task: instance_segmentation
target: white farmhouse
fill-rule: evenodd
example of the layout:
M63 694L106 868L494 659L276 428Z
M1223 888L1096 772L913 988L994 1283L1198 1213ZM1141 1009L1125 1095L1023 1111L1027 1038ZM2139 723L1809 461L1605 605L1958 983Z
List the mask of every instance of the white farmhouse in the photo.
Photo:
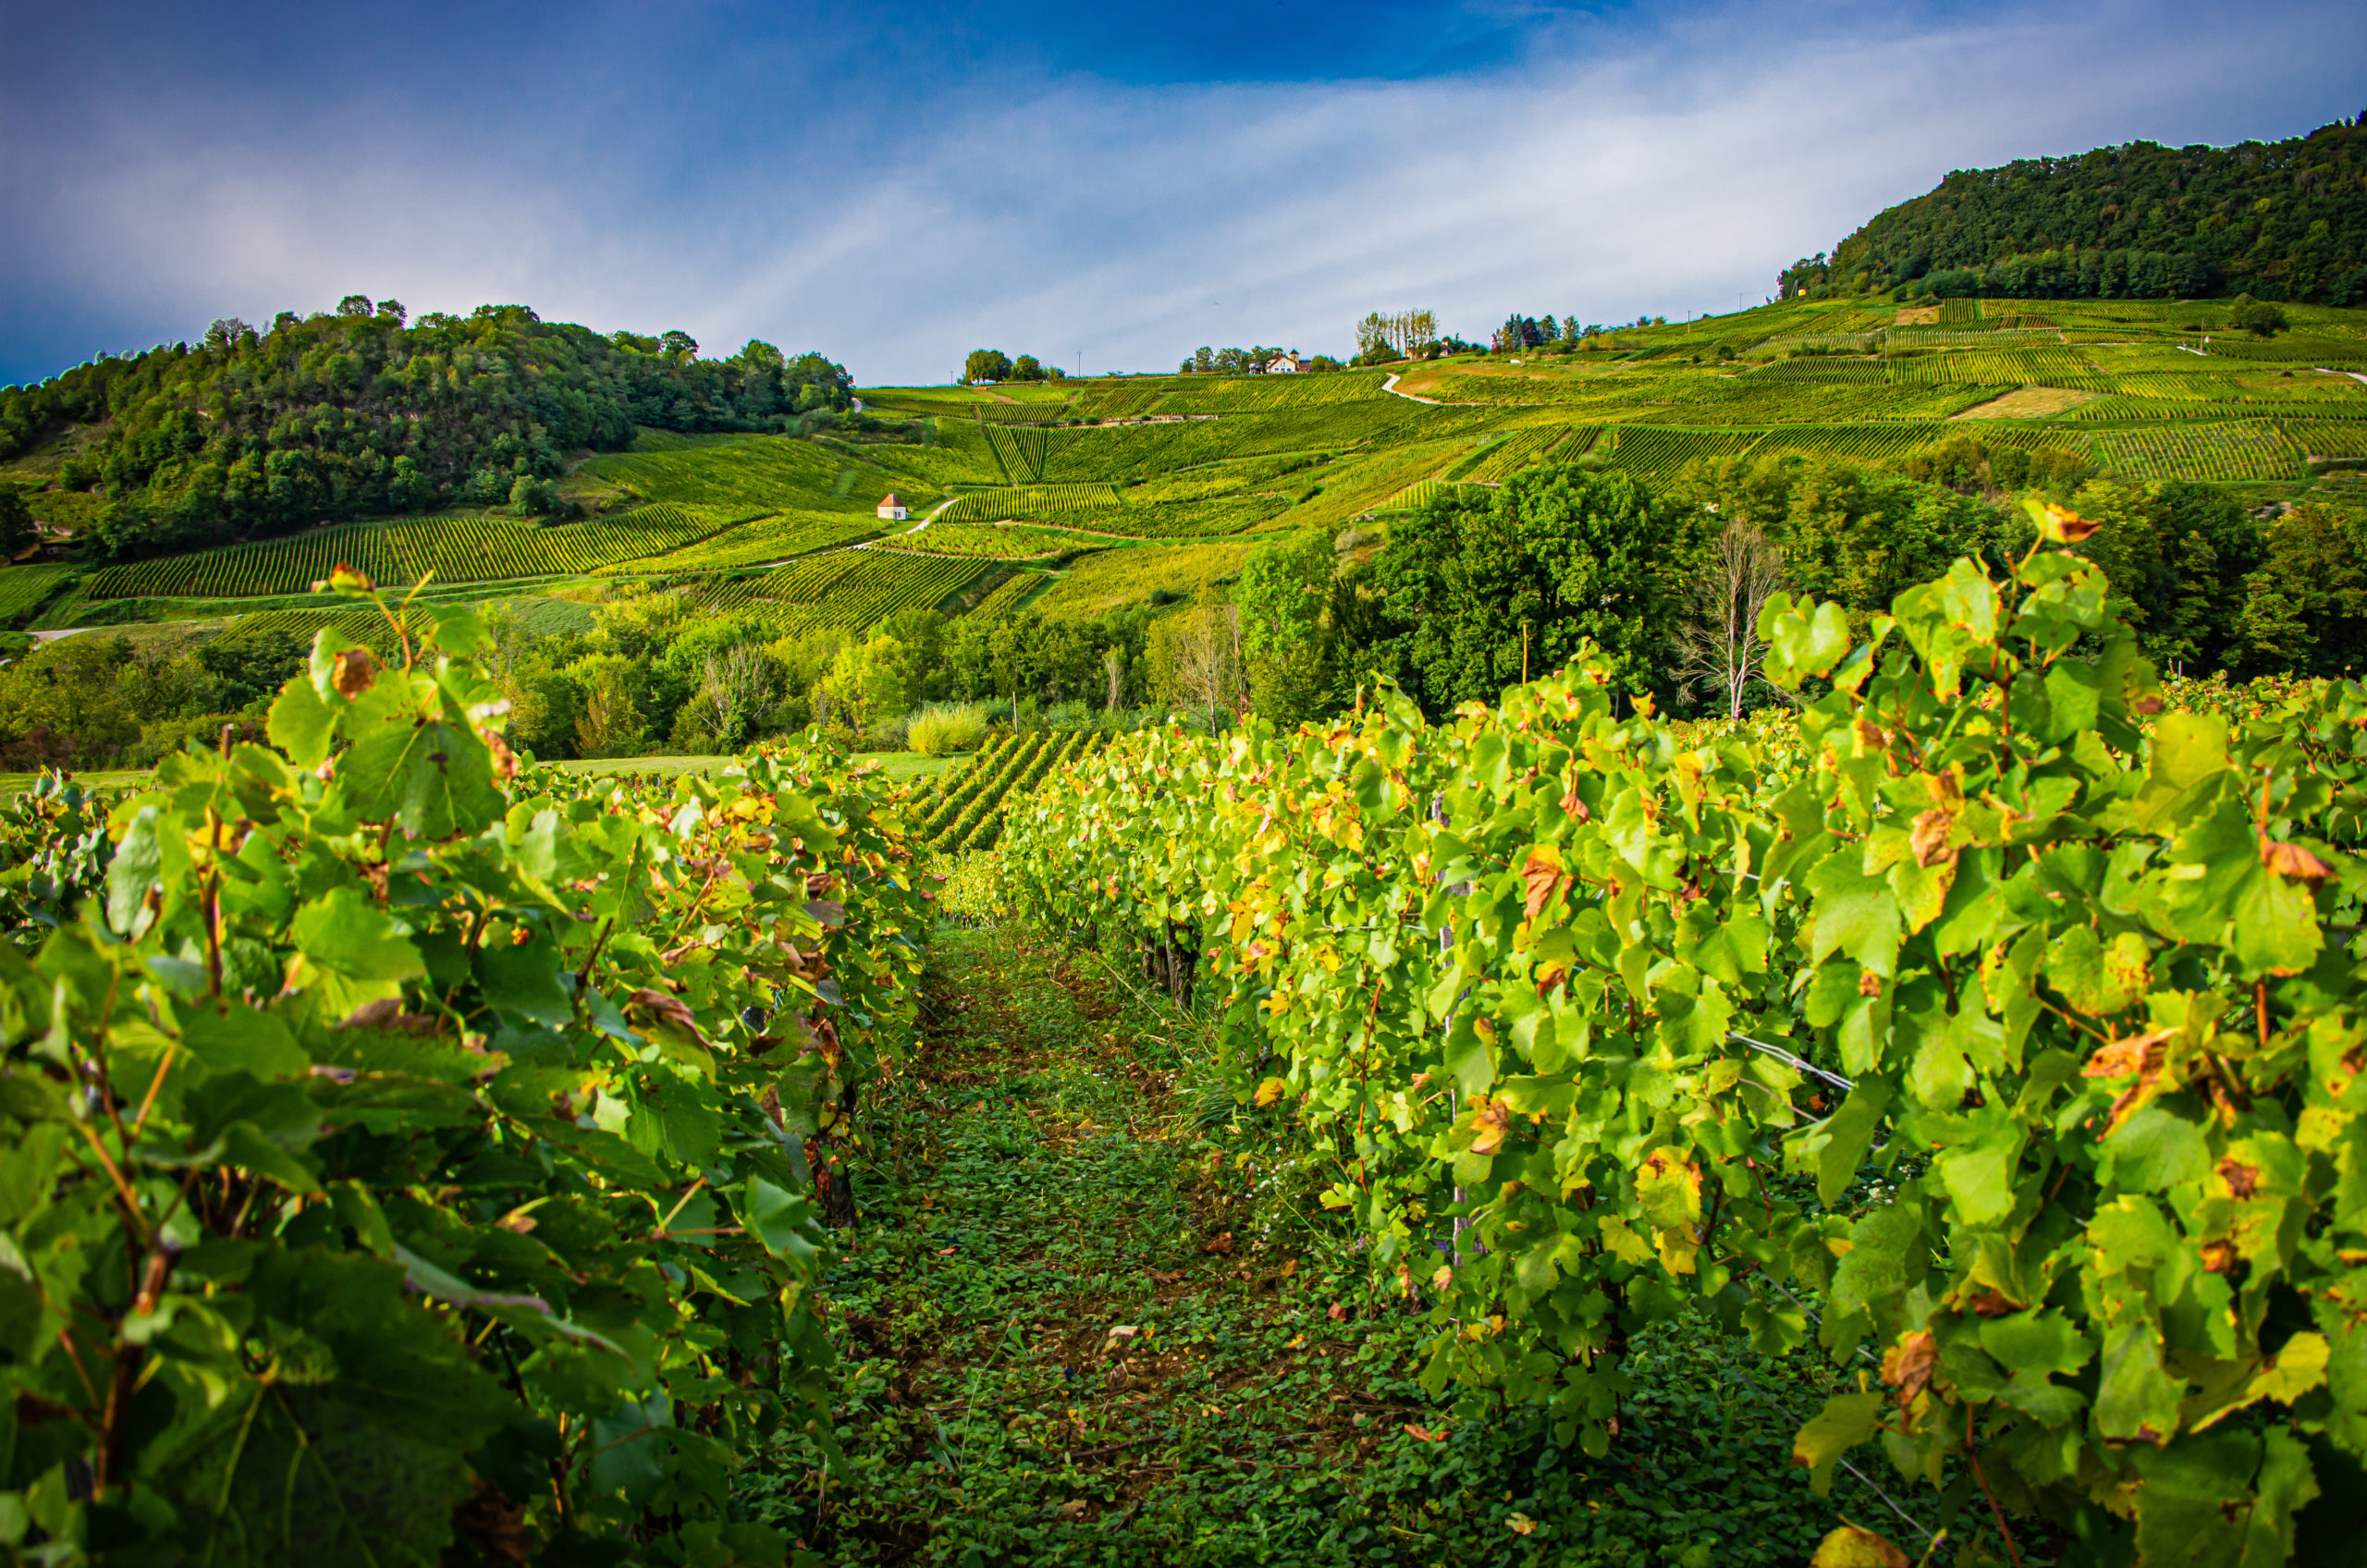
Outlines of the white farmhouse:
M889 493L877 504L877 516L883 521L902 521L907 520L908 512L906 506L895 494Z

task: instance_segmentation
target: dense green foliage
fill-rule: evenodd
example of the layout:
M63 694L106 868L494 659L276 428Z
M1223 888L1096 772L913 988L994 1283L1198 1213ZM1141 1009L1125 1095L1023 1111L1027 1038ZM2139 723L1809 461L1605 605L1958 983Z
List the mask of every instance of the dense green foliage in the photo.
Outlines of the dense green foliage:
M269 741L187 750L112 806L104 851L57 864L55 843L100 830L74 790L45 790L8 815L9 853L42 868L7 883L21 945L0 945L0 1535L44 1561L435 1563L448 1548L499 1560L780 1565L786 1544L733 1502L730 1476L763 1433L810 1423L828 1442L819 1216L849 1207L830 1170L852 1142L856 1093L909 1035L928 913L893 806L823 753L751 755L714 782L685 778L668 791L521 775L494 731L500 694L470 660L483 631L457 611L399 665L325 631L270 709Z
M265 332L236 321L216 322L200 344L175 343L129 357L104 357L35 386L0 390L0 461L63 434L80 436L57 476L66 491L100 490L108 500L94 533L107 553L121 556L293 530L326 519L431 509L454 503L504 504L525 515L558 508L554 479L570 451L623 447L640 424L680 431L773 429L803 410L849 406L851 378L816 353L791 360L757 341L729 361L700 360L688 337L603 337L579 326L545 323L524 306L484 306L464 318L435 312L409 325L401 306L353 296L334 313L281 314Z
M1792 1430L1846 1377L1809 1353L1760 1358L1698 1315L1638 1339L1618 1448L1600 1462L1555 1446L1541 1419L1458 1421L1415 1379L1428 1323L1378 1292L1351 1225L1315 1206L1325 1165L1274 1137L1278 1111L1238 1109L1209 1069L1202 1021L1143 992L1122 972L1007 923L977 933L941 929L932 949L922 1046L866 1112L875 1135L862 1178L863 1243L834 1259L828 1279L840 1357L835 1415L850 1476L824 1473L824 1455L791 1434L745 1480L753 1505L836 1566L1026 1562L1033 1568L1236 1568L1260 1562L1300 1568L1795 1568L1840 1516L1888 1519L1883 1503L1846 1473L1824 1499L1786 1472Z
M1934 190L1880 214L1834 248L1784 270L1778 282L1784 298L1907 288L1939 296L2174 299L2246 290L2269 299L2367 304L2367 115L2287 141L2177 149L2141 141L2065 157L2020 160L1996 169L1952 172Z
M1600 655L1437 728L1389 692L1350 722L1217 742L1151 734L1116 743L1014 816L1001 863L1022 906L1052 931L1139 948L1184 996L1205 947L1237 1094L1287 1109L1294 1145L1335 1171L1326 1202L1354 1219L1433 1325L1425 1383L1539 1408L1591 1455L1612 1452L1634 1335L1702 1306L1769 1354L1812 1343L1882 1378L1834 1396L1795 1440L1818 1486L1860 1443L1954 1509L1980 1496L2021 1540L2106 1562L2281 1563L2320 1526L2338 1539L2367 1455L2367 1330L2361 1328L2362 974L2339 937L2359 920L2362 688L2317 684L2258 720L2165 707L2096 567L2039 542L2001 572L1962 558L1854 638L1841 606L1774 600L1762 619L1773 677L1805 702L1797 718L1719 732L1619 712ZM2046 538L2075 541L2093 526L2064 510L2038 512ZM1859 1215L1834 1210L1864 1171L1885 1195Z
M1374 566L1373 587L1394 635L1376 651L1384 666L1408 668L1430 707L1441 712L1466 700L1486 700L1535 669L1559 668L1587 643L1600 648L1618 685L1630 691L1650 685L1677 619L1685 574L1700 548L1700 512L1670 505L1632 474L1550 466L1515 476L1495 492L1453 486L1399 523Z

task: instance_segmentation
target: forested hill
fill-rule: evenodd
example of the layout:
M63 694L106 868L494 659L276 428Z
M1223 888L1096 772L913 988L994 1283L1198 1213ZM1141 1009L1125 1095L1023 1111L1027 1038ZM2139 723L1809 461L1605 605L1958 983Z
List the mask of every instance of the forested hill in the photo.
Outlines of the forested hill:
M105 356L34 386L0 388L0 463L43 448L63 454L54 482L64 491L95 494L92 532L105 553L123 556L288 531L336 518L433 509L460 503L511 502L521 514L550 510L565 453L622 448L641 424L685 432L778 430L800 414L850 404L852 377L817 352L788 359L774 346L753 340L730 359L702 359L687 335L599 334L582 326L545 322L524 305L484 305L465 317L434 312L411 324L399 303L354 295L331 313L280 313L266 330L235 320L215 321L198 344L174 343L126 357Z
M1995 169L1953 172L1931 192L1883 212L1834 249L1785 268L1778 281L1784 299L1900 289L1914 294L2023 298L2181 298L2245 292L2271 300L2367 304L2367 113L2290 141L2172 149L2144 141L2069 156L2022 160Z

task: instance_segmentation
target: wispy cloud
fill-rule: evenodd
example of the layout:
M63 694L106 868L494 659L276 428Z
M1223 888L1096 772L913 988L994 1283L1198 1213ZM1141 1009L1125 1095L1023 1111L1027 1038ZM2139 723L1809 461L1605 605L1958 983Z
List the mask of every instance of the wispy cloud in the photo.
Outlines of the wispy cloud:
M2249 15L2129 7L1944 17L1729 6L1649 24L1551 17L1527 27L1515 55L1474 70L1402 80L1142 84L1046 64L823 91L806 74L766 98L761 59L701 60L678 45L661 83L592 68L509 95L381 80L279 115L210 101L203 85L90 105L71 136L28 137L24 116L0 110L0 194L15 239L0 239L0 379L52 369L91 349L195 334L213 314L322 307L353 288L402 298L414 311L511 300L599 326L683 327L716 348L753 336L829 350L868 381L943 379L982 343L1100 368L1163 368L1198 343L1262 341L1338 351L1366 309L1424 303L1472 336L1512 311L1689 314L1762 298L1776 268L1956 168L2140 137L2177 142L2293 134L2359 98L2367 13L2324 4ZM765 44L798 62L794 38Z

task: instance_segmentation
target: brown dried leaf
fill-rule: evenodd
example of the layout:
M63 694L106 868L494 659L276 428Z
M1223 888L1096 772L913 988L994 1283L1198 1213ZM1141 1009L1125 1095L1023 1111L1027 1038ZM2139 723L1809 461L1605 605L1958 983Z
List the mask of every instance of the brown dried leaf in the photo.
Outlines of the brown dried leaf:
M2052 543L2074 545L2083 542L2100 530L2102 523L2085 518L2063 506L2050 503L2045 506L2039 519L2040 531Z
M1935 809L1919 814L1914 820L1909 844L1919 866L1927 868L1956 859L1956 851L1948 842L1956 814L1950 811Z
M1883 1381L1898 1389L1897 1402L1902 1407L1909 1403L1929 1385L1937 1365L1938 1354L1936 1337L1928 1330L1919 1329L1907 1333L1884 1354L1882 1368Z
M632 993L627 1003L628 1022L639 1022L634 1017L636 1011L646 1015L648 1022L656 1026L678 1028L704 1046L707 1041L698 1026L692 1010L678 998L665 992L644 988Z
M2110 1042L2097 1050L2082 1069L2083 1078L2113 1078L2142 1073L2149 1077L2157 1072L2163 1059L2161 1044L2177 1032L2174 1029L2164 1028Z
M2333 868L2311 851L2296 844L2270 839L2264 833L2259 837L2259 849L2262 864L2274 874L2304 881L2312 888L2333 875Z
M365 647L353 647L336 655L333 683L337 691L349 701L355 698L374 686L378 666L370 650Z
M2214 1170L2227 1185L2232 1195L2238 1200L2250 1198L2257 1188L2259 1173L2258 1167L2245 1165L2230 1156L2222 1159Z
M1533 920L1565 880L1557 851L1551 855L1541 846L1532 850L1523 868L1522 876L1526 887L1525 915Z
M1475 1113L1476 1134L1470 1152L1485 1155L1493 1154L1501 1148L1509 1130L1512 1113L1509 1105L1502 1100L1478 1096Z

